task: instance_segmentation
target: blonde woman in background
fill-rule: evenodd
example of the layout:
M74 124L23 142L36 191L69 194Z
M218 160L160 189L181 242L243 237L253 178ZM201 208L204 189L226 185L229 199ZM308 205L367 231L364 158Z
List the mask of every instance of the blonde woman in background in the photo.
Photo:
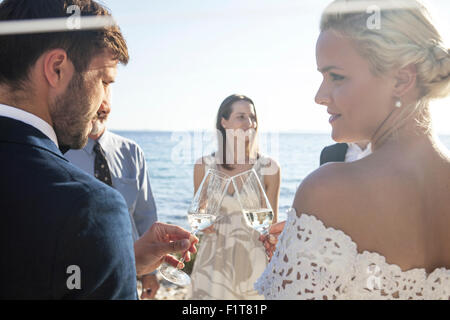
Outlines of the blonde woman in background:
M316 96L316 103L327 107L332 128L332 138L338 142L371 141L373 151L371 155L355 162L326 164L308 176L299 187L286 222L273 226L271 232L276 235L284 228L269 266L256 284L259 292L271 299L450 299L450 160L448 152L436 138L430 123L429 103L432 99L449 96L450 86L450 53L424 7L417 0L399 1L345 1L337 0L324 11L321 21L321 31L316 48L317 68L323 75L323 81ZM380 9L380 28L368 28L368 7Z
M191 299L214 299L229 300L262 299L263 297L257 294L253 287L254 283L264 270L267 264L267 259L263 245L258 240L260 234L246 225L241 209L231 185L223 201L221 211L222 218L216 222L213 226L204 232L191 276L192 280ZM200 159L194 167L194 191L196 192L207 170L212 169L219 170L230 177L253 168L256 172L265 190L274 214L274 222L276 222L278 211L278 202L280 186L280 169L277 163L272 159L259 153L257 140L258 122L253 100L243 95L231 95L222 102L218 112L216 126L218 134L219 146L218 152Z

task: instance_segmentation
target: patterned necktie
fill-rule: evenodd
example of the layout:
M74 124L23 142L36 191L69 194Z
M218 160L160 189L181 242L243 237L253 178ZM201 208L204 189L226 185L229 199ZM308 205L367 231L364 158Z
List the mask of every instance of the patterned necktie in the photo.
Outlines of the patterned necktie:
M96 178L110 186L112 186L112 181L110 172L109 168L104 151L98 142L97 140L95 143L94 149L93 149L95 153L94 172Z

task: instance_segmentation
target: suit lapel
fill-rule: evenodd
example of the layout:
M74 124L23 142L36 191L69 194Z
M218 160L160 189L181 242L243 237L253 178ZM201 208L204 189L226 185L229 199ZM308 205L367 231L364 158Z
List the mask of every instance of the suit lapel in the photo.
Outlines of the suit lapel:
M348 145L345 143L338 143L324 148L321 153L320 160L320 165L322 165L329 162L343 162L345 161L345 157L348 149Z
M340 143L336 145L336 157L337 161L345 162L345 157L348 149L348 145L345 143Z

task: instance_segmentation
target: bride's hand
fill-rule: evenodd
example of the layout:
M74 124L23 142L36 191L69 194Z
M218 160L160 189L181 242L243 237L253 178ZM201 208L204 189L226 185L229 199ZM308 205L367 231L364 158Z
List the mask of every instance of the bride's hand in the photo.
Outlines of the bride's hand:
M280 235L283 230L285 225L285 221L283 221L272 225L269 230L269 234L264 236L262 234L259 239L263 244L266 250L266 252L269 258L269 262L272 257L275 250L279 235Z

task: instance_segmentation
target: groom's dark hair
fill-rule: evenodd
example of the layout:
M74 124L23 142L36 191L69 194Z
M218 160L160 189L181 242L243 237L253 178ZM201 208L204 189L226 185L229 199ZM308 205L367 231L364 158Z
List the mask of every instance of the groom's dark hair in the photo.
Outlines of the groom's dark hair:
M0 28L0 84L6 84L13 90L23 89L28 77L30 69L42 54L50 50L59 48L65 50L76 71L80 73L86 70L93 57L101 53L105 49L110 50L121 63L127 64L129 59L127 45L118 26L111 26L90 30L69 29L57 32L1 35L1 29L8 27L5 25ZM22 21L38 19L59 18L70 18L73 14L69 7L76 6L82 16L111 16L110 12L104 7L92 0L4 0L0 5L0 24L9 21Z

